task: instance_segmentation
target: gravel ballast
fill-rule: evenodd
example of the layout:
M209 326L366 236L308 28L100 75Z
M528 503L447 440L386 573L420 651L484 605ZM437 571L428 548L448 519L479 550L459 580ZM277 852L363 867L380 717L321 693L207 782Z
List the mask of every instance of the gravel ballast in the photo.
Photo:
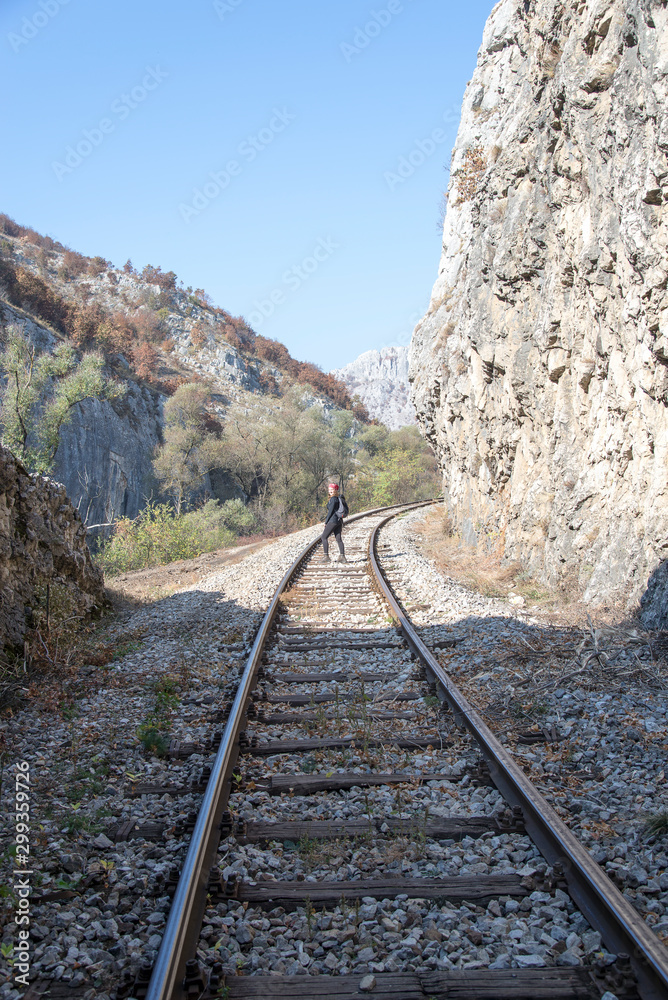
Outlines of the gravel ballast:
M646 827L648 819L668 812L668 791L664 775L668 745L666 684L668 677L665 661L654 660L652 636L644 637L632 624L626 625L614 666L621 673L596 671L597 661L592 658L588 669L578 672L578 663L555 668L556 683L537 691L533 672L544 667L546 654L557 645L579 645L580 629L552 625L551 618L512 594L506 600L481 596L444 575L420 551L420 526L425 514L416 511L392 522L382 533L382 540L396 555L385 563L389 578L428 647L445 638L457 638L455 648L438 651L438 658L502 741L507 743L531 779L613 879L664 943L668 943L668 821L662 834L653 837ZM555 727L560 741L521 745L517 734ZM629 676L629 669L637 663L637 677Z

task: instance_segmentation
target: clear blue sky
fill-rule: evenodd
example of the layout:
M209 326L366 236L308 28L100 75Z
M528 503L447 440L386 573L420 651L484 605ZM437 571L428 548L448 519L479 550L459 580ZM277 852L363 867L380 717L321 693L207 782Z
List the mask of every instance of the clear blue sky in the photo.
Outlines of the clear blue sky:
M185 284L207 289L216 304L247 318L258 332L282 340L295 356L328 369L354 359L361 351L407 341L412 327L428 302L438 263L441 242L436 223L464 90L473 70L491 0L470 0L465 4L432 0L221 0L185 3L173 0L3 0L0 17L3 156L0 160L0 210L88 255L100 254L121 266L129 256L138 268L148 263L175 271ZM405 179L396 180L402 156Z

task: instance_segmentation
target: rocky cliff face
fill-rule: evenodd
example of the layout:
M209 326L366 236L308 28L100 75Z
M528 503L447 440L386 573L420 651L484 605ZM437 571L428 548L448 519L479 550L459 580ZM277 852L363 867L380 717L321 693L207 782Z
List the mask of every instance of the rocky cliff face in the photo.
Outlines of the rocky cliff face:
M415 423L415 410L409 398L408 365L408 347L387 347L380 351L374 350L365 352L354 361L331 373L345 383L351 395L358 395L366 407L371 417L380 421L392 430Z
M668 555L668 332L666 199L668 195L668 11L663 0L501 0L488 19L476 70L465 94L461 124L453 157L442 257L429 311L416 329L411 347L411 378L419 422L441 458L448 505L465 537L497 542L509 558L519 558L551 584L580 588L588 599L640 598L650 575ZM644 605L649 620L657 609L656 595Z
M72 608L86 611L101 603L103 598L102 573L92 564L86 541L86 530L77 512L68 501L64 486L41 476L30 475L8 450L0 445L0 648L21 646L27 628L30 624L30 611L44 595L46 584L57 585L67 592Z
M155 446L161 442L162 414L162 396L144 384L129 380L124 383L124 395L114 402L99 400L85 401L74 408L71 420L63 428L53 470L53 478L64 485L68 496L87 525L106 523L122 516L134 518L145 504L146 495L157 494L157 484L152 475L152 459ZM4 325L18 327L38 351L52 351L59 341L52 331L21 310L3 302L1 312Z
M101 400L88 400L78 405L70 423L63 428L53 471L53 477L64 484L68 495L79 510L86 524L91 525L108 523L120 517L134 518L145 505L146 497L159 494L158 485L152 472L152 461L155 447L161 443L162 397L145 387L128 381L123 397L112 402Z

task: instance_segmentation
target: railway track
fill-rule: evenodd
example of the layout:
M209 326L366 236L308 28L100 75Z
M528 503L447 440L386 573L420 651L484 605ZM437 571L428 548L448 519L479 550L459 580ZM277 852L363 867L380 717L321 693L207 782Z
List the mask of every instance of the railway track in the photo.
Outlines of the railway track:
M286 573L264 617L227 718L183 866L172 878L173 899L157 961L117 993L138 1000L277 997L339 1000L368 993L396 998L596 998L608 993L622 1000L668 998L668 952L542 797L426 648L392 593L392 551L384 551L382 527L404 508L350 517L346 531L347 564L323 563L317 542L309 546ZM588 966L558 964L573 930L587 924L600 932L610 957Z

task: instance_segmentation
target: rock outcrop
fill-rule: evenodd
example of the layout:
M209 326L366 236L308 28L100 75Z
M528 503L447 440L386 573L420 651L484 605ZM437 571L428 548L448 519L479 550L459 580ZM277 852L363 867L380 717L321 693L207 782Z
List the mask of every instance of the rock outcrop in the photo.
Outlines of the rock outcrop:
M0 445L0 641L2 649L21 647L27 628L32 624L33 610L38 603L45 609L46 584L58 585L60 605L65 591L70 606L80 612L89 610L103 601L103 580L101 571L93 565L86 542L86 530L77 512L68 500L64 486L44 477L29 474L7 449Z
M486 539L551 584L582 590L587 600L639 599L668 554L668 332L666 200L668 196L668 9L662 0L501 0L487 22L476 69L464 97L462 120L453 156L441 262L428 313L417 326L411 347L412 393L420 425L441 459L448 505L458 528L468 539ZM643 604L649 621L663 591L657 585Z
M409 398L408 365L408 347L385 347L381 351L371 350L363 353L354 361L330 372L345 383L351 395L357 395L366 407L371 417L378 420L393 430L415 423L415 410Z
M146 497L159 494L159 486L152 472L152 461L156 446L161 443L162 427L162 398L148 387L128 381L124 386L124 394L117 400L87 400L76 407L71 420L62 430L53 471L54 478L62 482L86 524L91 525L108 523L122 517L135 518L145 505Z

